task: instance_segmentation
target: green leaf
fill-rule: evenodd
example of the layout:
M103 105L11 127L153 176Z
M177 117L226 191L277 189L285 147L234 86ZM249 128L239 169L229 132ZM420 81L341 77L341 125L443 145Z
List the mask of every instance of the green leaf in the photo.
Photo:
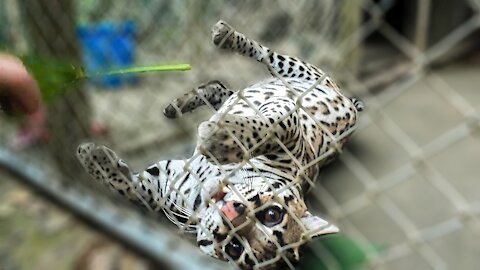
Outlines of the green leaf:
M113 70L100 72L92 74L86 74L83 69L78 72L79 78L86 78L98 76L121 75L131 74L138 73L163 72L170 71L184 71L191 70L191 66L188 64L173 64L171 65L159 65L139 67L133 67L122 69Z
M188 64L181 64L159 65L139 67L134 67L121 69L109 70L91 74L87 74L84 69L84 68L69 62L50 57L31 55L29 55L21 58L28 70L30 71L37 82L41 91L44 101L48 103L55 99L56 97L65 93L71 84L83 79L100 76L117 75L123 75L139 73L168 72L166 71L183 71L190 70L191 66Z
M67 87L77 80L77 69L71 63L51 57L30 55L21 58L28 70L36 80L42 94L44 101L48 103L58 96L63 94L69 88Z

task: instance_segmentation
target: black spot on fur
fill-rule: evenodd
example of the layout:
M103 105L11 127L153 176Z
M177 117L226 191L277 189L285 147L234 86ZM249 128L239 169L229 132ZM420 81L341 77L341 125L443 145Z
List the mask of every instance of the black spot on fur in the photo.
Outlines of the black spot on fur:
M279 231L273 231L273 235L276 236L277 240L277 242L281 245L279 246L284 246L285 244L283 237L283 234Z
M151 167L146 170L148 173L154 176L159 176L160 171L159 170L157 166L153 166L155 167Z
M255 206L255 207L259 207L261 205L261 201L259 196L257 193L256 195L248 199L248 201L253 202L254 202Z
M193 210L196 211L201 202L201 198L200 193L199 193L196 198L194 203Z
M256 264L254 262L250 257L248 253L245 255L245 263L250 266L252 267Z
M196 243L200 246L208 246L213 244L213 241L207 240L201 240Z

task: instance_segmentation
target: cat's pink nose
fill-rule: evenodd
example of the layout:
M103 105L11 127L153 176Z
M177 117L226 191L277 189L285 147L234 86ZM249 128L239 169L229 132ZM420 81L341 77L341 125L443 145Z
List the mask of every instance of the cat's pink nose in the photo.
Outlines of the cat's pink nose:
M232 221L243 214L245 213L246 207L244 204L234 201L227 201L221 208L222 213L226 216L229 221Z

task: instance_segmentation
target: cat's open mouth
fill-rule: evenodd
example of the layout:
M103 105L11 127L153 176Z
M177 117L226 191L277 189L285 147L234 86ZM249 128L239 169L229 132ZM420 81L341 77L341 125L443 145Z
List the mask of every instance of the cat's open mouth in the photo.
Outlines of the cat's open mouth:
M222 201L227 194L228 193L231 191L227 186L223 185L222 186L217 193L214 194L211 198L214 203L216 203L218 201Z

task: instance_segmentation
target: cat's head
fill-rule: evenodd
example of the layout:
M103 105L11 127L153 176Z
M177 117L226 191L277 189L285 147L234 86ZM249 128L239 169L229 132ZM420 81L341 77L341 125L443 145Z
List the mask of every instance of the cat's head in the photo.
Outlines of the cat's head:
M265 265L265 269L284 262L286 257L291 263L299 260L299 247L313 237L338 232L338 228L319 217L310 214L297 187L288 187L279 182L273 182L273 184L250 183L234 184L222 187L214 194L201 218L198 229L197 242L202 251L214 257L224 260L233 261L243 269L249 269L258 264Z

